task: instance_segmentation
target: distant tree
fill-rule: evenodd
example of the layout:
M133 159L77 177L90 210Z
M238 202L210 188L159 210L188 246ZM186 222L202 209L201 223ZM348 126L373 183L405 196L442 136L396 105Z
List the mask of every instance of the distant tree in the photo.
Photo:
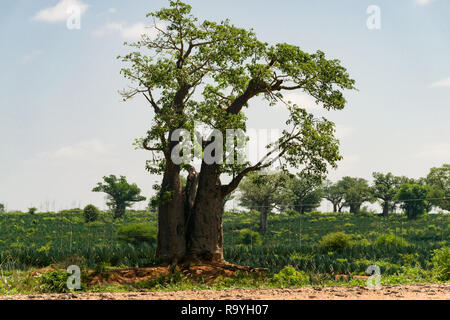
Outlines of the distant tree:
M450 211L450 164L445 164L441 167L431 168L429 173L426 178L426 183L430 186L431 190L430 197L431 198L430 203L435 206L439 207L444 210Z
M33 215L37 212L38 209L34 207L28 209L28 214Z
M5 213L6 211L5 205L1 203L0 204L0 213Z
M373 202L373 197L368 183L366 179L360 178L347 177L341 179L338 183L339 188L343 189L343 196L345 201L344 206L349 208L351 213L359 214L361 206L364 202Z
M103 192L107 194L109 202L107 202L107 205L113 208L114 214L115 219L122 217L125 213L126 208L132 206L133 203L140 202L146 200L146 198L140 195L141 189L135 184L129 184L124 176L119 177L118 179L115 175L111 175L103 178L104 183L99 182L97 186L91 191L96 192Z
M329 201L333 204L333 212L341 212L344 205L344 192L340 185L336 183L334 183L328 180L326 180L323 185L322 189L323 193L323 198L324 198Z
M290 182L290 187L292 191L293 195L293 204L295 210L301 213L309 212L315 209L320 206L323 195L323 191L320 187L322 182L319 176L304 174L305 173L300 173L294 176L293 176Z
M256 210L260 212L260 221L259 232L267 232L268 228L268 214L276 207L281 205L286 205L288 200L291 195L286 187L290 178L287 174L279 172L279 173L264 174L254 173L249 174L241 183L239 188L240 192L240 205L251 210Z
M403 184L400 188L396 196L396 200L401 201L401 207L409 219L415 219L426 212L429 205L428 197L431 189L428 185L412 184Z
M395 176L391 173L386 174L375 172L373 175L374 180L372 188L371 188L374 198L381 200L382 212L383 216L386 216L395 209L395 203L394 199L404 179L401 177Z

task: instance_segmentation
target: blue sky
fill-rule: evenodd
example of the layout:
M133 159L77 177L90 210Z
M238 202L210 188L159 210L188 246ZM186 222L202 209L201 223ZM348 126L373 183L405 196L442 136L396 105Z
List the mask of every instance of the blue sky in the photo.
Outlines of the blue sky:
M123 104L117 91L128 85L119 74L121 65L115 56L127 51L121 43L135 39L152 22L145 18L145 14L168 4L165 0L144 1L94 0L19 0L0 3L1 72L0 85L0 200L11 209L25 209L31 206L55 210L92 203L104 207L103 196L89 191L103 176L109 174L125 175L142 188L146 196L150 195L156 179L145 172L145 161L149 156L146 152L133 150L132 141L146 132L152 115L144 100L139 98ZM330 178L334 180L346 175L370 178L373 171L380 171L415 177L425 176L431 167L448 163L450 158L450 18L450 0L429 0L367 1L363 0L281 1L218 1L192 0L193 13L201 19L218 20L229 18L237 26L254 29L260 38L271 43L286 42L298 45L305 51L324 50L330 58L338 58L347 67L359 90L348 94L348 106L344 111L323 113L337 124L344 159L337 170L330 173ZM262 112L263 104L255 100L249 111L249 126L255 128L279 128L287 114L280 108ZM67 15L65 7L76 4L82 8L81 29L69 30L66 25ZM369 16L366 11L370 5L378 5L381 11L381 30L368 30L366 23ZM294 100L307 105L311 100L299 93L290 97Z

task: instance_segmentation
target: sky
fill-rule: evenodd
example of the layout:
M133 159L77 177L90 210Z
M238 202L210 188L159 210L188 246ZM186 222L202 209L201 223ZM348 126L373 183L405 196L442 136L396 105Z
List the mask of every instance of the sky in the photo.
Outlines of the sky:
M146 14L167 5L167 0L95 0L17 0L0 2L0 38L2 45L0 52L0 202L6 204L9 210L24 210L33 206L43 210L59 210L93 204L105 208L104 196L90 191L103 176L111 174L127 176L128 180L139 185L148 198L153 192L152 185L160 179L145 172L145 161L151 157L147 152L133 148L134 139L143 136L149 127L153 115L145 99L139 98L123 103L118 92L129 84L120 75L121 64L116 57L128 51L122 42L136 40L141 33L152 32L148 27L154 22L146 18ZM344 160L328 176L335 181L344 176L362 177L370 180L373 172L390 172L416 178L425 176L430 168L450 162L450 0L376 0L268 1L264 0L228 1L187 0L198 18L219 21L229 18L236 26L253 29L261 40L271 43L284 42L300 46L305 52L324 51L328 58L339 59L356 81L357 91L346 93L348 104L343 111L324 112L303 92L291 94L289 99L335 122ZM259 100L252 102L248 111L250 129L277 129L285 122L287 114L283 107L269 108ZM71 17L70 8L78 8L80 14L79 27ZM375 5L379 10L379 16L367 8ZM143 202L135 208L146 206Z

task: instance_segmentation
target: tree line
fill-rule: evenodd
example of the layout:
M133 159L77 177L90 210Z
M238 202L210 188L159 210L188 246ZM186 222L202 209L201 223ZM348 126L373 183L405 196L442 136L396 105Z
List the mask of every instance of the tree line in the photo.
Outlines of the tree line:
M423 214L431 211L434 206L450 212L450 164L445 164L441 167L432 168L426 177L417 179L386 173L374 172L372 185L364 178L346 176L336 182L321 179L320 176L310 175L303 173L293 174L285 172L253 173L246 177L239 187L239 202L242 207L260 212L260 232L267 232L267 216L274 210L291 213L296 212L301 214L315 210L320 206L323 199L328 200L333 206L333 212L341 212L346 207L351 213L359 214L364 203L380 203L383 216L387 216L398 208L401 208L409 219L414 219Z

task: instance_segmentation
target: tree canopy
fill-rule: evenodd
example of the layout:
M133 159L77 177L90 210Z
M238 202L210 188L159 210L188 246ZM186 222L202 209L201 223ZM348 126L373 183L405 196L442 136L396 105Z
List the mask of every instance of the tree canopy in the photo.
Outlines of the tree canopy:
M389 212L395 209L395 205L394 200L397 193L404 180L404 177L395 176L391 173L383 174L384 173L374 172L373 175L374 180L372 188L372 192L374 197L382 201L383 215L386 216L390 213Z
M127 181L125 175L118 178L114 175L112 175L103 177L103 183L99 182L96 187L93 188L92 192L103 192L107 194L109 201L107 205L112 207L114 211L114 217L118 218L122 217L125 213L126 208L137 202L146 200L145 196L140 196L141 190L136 184L129 184Z
M426 178L426 182L431 188L431 194L430 198L432 198L431 203L436 206L444 210L450 211L450 164L445 164L441 167L431 168L429 173Z

